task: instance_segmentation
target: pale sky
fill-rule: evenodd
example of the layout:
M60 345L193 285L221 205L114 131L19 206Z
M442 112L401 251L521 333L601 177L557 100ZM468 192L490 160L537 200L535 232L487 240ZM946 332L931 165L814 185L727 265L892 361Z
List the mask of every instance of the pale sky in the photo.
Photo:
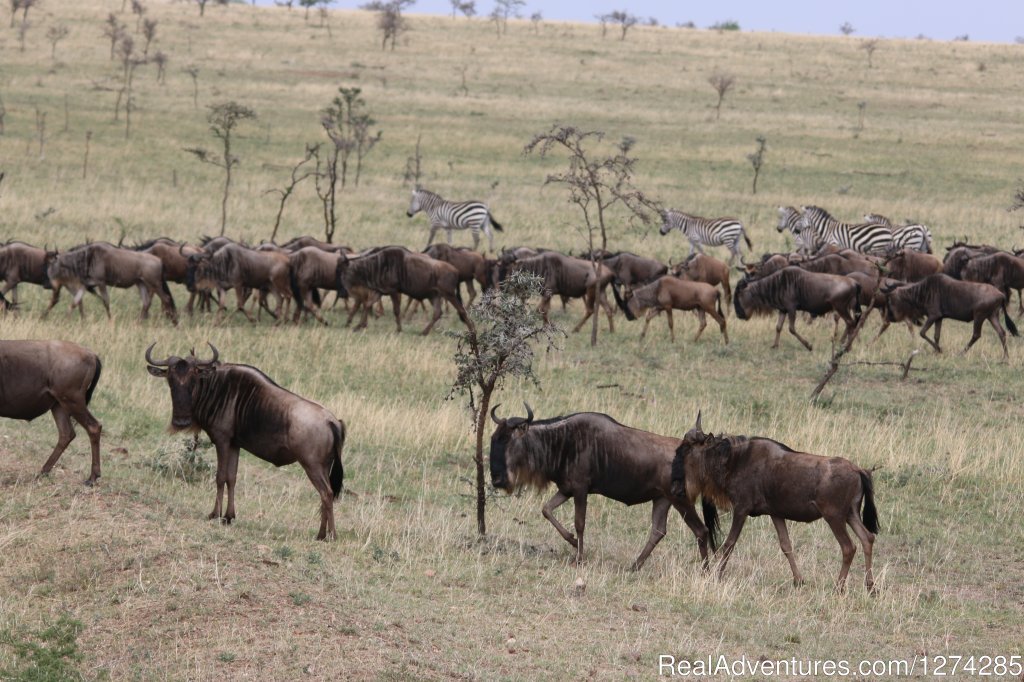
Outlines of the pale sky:
M733 19L745 30L838 35L838 27L847 20L856 30L854 36L902 37L913 38L921 34L936 40L949 40L965 34L973 41L1012 43L1019 36L1024 36L1024 0L859 0L855 2L838 2L834 0L720 0L713 2L670 2L662 0L527 0L524 16L540 11L545 18L593 22L594 15L623 9L642 18L653 17L668 26L690 21L703 28L722 20ZM418 0L407 13L449 14L451 6L449 0ZM332 6L338 8L356 8L366 0L337 0ZM476 0L478 14L487 15L493 7L493 0ZM258 0L258 4L273 5L273 0Z

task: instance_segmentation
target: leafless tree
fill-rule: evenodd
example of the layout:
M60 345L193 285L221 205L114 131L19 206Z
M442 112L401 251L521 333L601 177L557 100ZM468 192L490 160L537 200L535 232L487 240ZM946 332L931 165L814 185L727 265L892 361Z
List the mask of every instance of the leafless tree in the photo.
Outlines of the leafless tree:
M41 110L38 105L35 105L35 121L38 143L38 158L41 160L45 158L44 152L46 121L47 112Z
M847 21L840 25L839 30L844 36L848 36L854 33L856 29L854 27L849 21Z
M257 116L254 110L249 107L232 101L210 105L207 118L212 134L222 143L222 151L218 154L202 148L187 148L186 151L196 156L199 161L222 168L225 173L220 235L225 234L227 218L227 209L232 177L232 170L240 164L240 159L232 151L233 134L237 126L244 121L255 120Z
M204 16L206 6L210 0L195 0L195 1L199 8L199 14L201 17ZM214 0L214 4L225 6L229 4L230 0Z
M397 39L400 35L408 30L408 25L401 12L414 4L416 0L373 0L360 6L362 9L377 12L377 26L382 35L382 49L386 49L388 42L394 51Z
M752 165L754 173L752 188L752 193L756 195L758 178L764 162L764 157L766 149L766 138L759 136L755 139L759 146L754 152L747 155L747 159Z
M860 45L860 49L864 50L868 58L868 67L873 69L873 54L878 49L880 42L878 39L863 40Z
M66 25L60 24L51 26L47 31L46 36L47 40L51 43L51 59L56 60L56 48L58 43L69 35L70 30Z
M865 100L862 100L857 102L858 112L858 122L856 132L858 134L864 130L865 122L865 114L867 103Z
M610 20L610 14L599 14L593 16L599 23L601 30L601 36L602 38L606 37L608 24Z
M536 34L540 34L540 28L543 20L543 16L541 11L536 11L530 15L530 20Z
M85 144L83 159L83 179L87 178L90 143L92 135L92 131L86 131Z
M155 19L147 19L149 18L143 20L142 29L142 33L145 40L143 54L144 58L148 58L148 51L152 42L156 37L158 21Z
M382 130L371 134L371 129L377 122L366 112L366 104L362 97L360 88L339 88L339 94L323 113L322 124L326 133L339 152L341 165L341 188L346 187L350 169L354 172L354 186L359 185L363 160L382 138Z
M307 24L309 21L309 13L310 9L314 7L318 4L318 0L299 0L299 6L304 9L304 20Z
M461 13L468 18L474 16L476 13L475 0L449 0L452 8L452 18L454 19L457 13Z
M131 0L131 11L136 17L136 32L140 31L140 24L147 10L140 0Z
M421 169L422 156L421 153L421 135L418 134L413 156L407 157L406 166L403 175L403 180L408 186L415 187L419 186L422 174Z
M112 11L108 16L103 28L103 34L110 42L110 58L112 61L115 57L115 52L117 44L126 31L125 25L120 22Z
M639 22L639 18L623 10L612 11L607 17L610 23L619 25L621 31L620 40L624 41L628 30Z
M30 9L38 6L41 4L41 0L9 0L9 4L11 12L10 26L13 28L16 23L16 13L20 10L22 13L22 23L27 22L27 15Z
M495 23L499 25L501 34L507 33L508 19L511 17L518 18L522 7L526 4L525 0L495 0L495 5L493 15L498 18Z
M27 33L32 24L26 20L22 20L18 25L18 30L19 50L24 53L26 46L26 41Z
M276 193L280 195L280 202L270 240L273 244L276 240L286 202L293 192L296 186L303 181L316 174L316 170L307 170L300 173L300 170L314 158L314 148L307 145L305 157L292 168L289 182L284 188L267 190L267 194L272 193Z
M198 66L194 65L190 65L184 69L184 72L189 75L192 80L193 86L193 96L194 108L198 110L198 76L200 71Z
M717 93L718 97L716 105L716 120L720 119L720 111L722 103L725 97L735 84L735 77L729 74L721 73L714 73L708 80L709 83Z
M165 84L166 72L166 67L169 61L169 57L162 51L157 51L152 58L153 63L155 64L157 69L156 74L158 84Z

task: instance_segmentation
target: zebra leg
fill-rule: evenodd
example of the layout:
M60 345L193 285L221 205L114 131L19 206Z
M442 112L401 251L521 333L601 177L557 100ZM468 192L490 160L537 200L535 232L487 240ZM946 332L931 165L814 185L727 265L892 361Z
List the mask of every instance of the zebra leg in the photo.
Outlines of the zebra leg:
M474 251L478 250L479 242L480 237L478 229L475 228L471 230L473 241L473 249Z
M446 228L447 240L448 245L452 246L453 242L453 229L449 227L450 228Z
M440 226L432 225L431 226L429 234L428 241L425 248L427 248L431 245Z

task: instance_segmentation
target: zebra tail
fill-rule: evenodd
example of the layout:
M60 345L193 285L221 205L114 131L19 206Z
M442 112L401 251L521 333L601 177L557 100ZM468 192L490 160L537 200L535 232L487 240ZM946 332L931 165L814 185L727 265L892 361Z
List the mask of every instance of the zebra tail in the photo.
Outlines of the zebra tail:
M492 214L488 213L489 219L492 227L498 231L503 231L502 225L494 218Z
M747 234L745 228L741 228L741 232L749 250L753 251L752 243Z

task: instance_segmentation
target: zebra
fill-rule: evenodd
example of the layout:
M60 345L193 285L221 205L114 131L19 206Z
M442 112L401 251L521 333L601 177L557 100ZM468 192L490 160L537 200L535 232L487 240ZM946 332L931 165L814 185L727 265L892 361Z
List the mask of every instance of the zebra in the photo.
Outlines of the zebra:
M412 192L412 199L406 215L411 218L418 212L423 211L430 219L430 233L426 247L431 245L436 233L440 229L446 229L448 245L452 244L452 230L470 229L472 233L474 251L478 247L481 228L488 237L489 249L493 252L493 234L490 227L503 232L502 226L493 218L487 205L479 201L451 202L430 191L417 187Z
M881 223L846 224L838 221L822 208L815 206L804 206L801 220L800 231L810 233L804 237L810 240L815 248L827 244L833 244L841 248L849 248L863 253L877 255L886 255L893 246L893 234L887 226Z
M659 232L663 237L673 229L678 229L689 240L690 246L689 255L693 255L695 250L703 254L702 244L709 246L727 246L731 254L729 261L730 267L740 254L739 239L741 235L751 251L753 246L742 225L736 218L721 218L709 219L672 210L662 212L663 224Z
M896 226L885 216L878 214L865 214L864 221L881 223L889 227L893 234L893 248L896 252L906 249L927 253L932 253L932 234L924 224L910 223L900 226Z
M779 217L779 221L776 227L777 231L781 233L788 229L794 236L797 252L806 253L812 252L813 248L813 243L807 243L807 238L810 234L804 234L801 230L802 211L792 206L778 206Z

